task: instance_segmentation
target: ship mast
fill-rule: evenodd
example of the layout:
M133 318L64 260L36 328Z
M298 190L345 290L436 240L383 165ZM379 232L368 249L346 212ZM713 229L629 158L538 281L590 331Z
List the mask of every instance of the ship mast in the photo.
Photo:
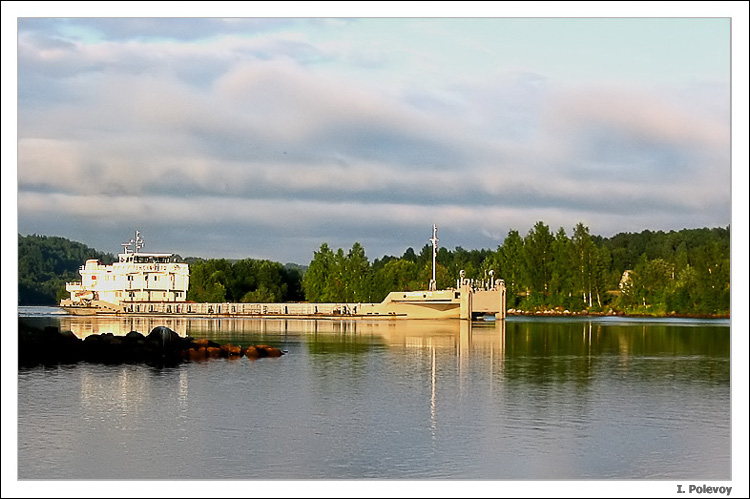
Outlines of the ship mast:
M144 241L141 237L141 235L140 231L136 231L136 235L134 243L134 248L135 248L134 252L137 253L139 249L141 249L144 245Z
M138 250L144 246L144 241L141 237L140 231L135 231L135 238L130 240L131 241L124 243L120 243L124 248L124 252L127 256L131 244L133 247L133 253L138 253Z
M434 292L437 288L436 283L436 268L437 246L438 239L437 236L437 226L433 223L433 237L428 241L432 242L433 247L432 270L432 278L429 284L429 290Z

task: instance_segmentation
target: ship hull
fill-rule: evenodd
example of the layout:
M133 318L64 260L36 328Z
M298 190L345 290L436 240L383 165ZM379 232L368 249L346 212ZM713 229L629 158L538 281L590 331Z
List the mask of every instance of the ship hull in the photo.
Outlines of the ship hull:
M461 319L469 319L490 315L499 318L505 318L505 299L504 288L493 290L473 290L467 287L459 290L420 291L416 292L391 292L381 303L202 303L180 302L127 302L118 304L101 301L91 301L81 305L64 299L61 303L61 308L72 315L86 316L139 315L156 315L190 317L274 317L297 318L358 318Z

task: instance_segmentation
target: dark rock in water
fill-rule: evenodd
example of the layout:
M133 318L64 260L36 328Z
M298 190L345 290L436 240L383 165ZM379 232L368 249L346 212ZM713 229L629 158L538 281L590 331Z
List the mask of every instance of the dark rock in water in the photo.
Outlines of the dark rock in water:
M137 331L133 330L132 330L125 335L126 340L133 341L144 341L146 337L141 333Z
M19 320L18 339L18 356L19 366L29 366L38 364L77 363L82 357L82 342L70 331L60 332L57 327L46 327L42 330L31 327Z
M134 362L138 362L148 358L154 356L154 347L147 340L146 336L137 331L131 331L124 336L124 354L127 361Z
M205 346L202 348L190 348L184 351L182 357L186 360L195 361L199 361L206 360L208 357Z
M159 365L166 365L175 364L181 362L183 355L183 350L189 347L189 343L179 336L176 332L165 326L157 326L145 337L145 344L148 350L148 358L146 360L154 362Z
M125 346L125 338L121 336L116 336L111 333L104 333L97 335L90 335L83 339L83 352L84 360L91 362L118 363L128 360L128 352Z
M183 338L166 326L157 326L146 336L137 331L131 331L124 336L116 336L111 333L89 335L83 341L70 331L61 332L55 327L47 327L42 330L31 327L19 320L19 328L18 332L19 344L18 350L19 366L30 366L41 364L50 365L82 361L108 363L144 363L154 366L172 366L184 361L200 361L215 358L237 359L244 355L251 359L266 357L279 357L287 352L267 345L259 345L243 348L230 344L223 345L207 339Z
M280 357L286 353L277 348L266 345L255 345L247 347L244 351L244 355L248 358L253 359L269 357Z
M182 347L182 339L176 332L165 326L158 326L152 329L152 330L146 338L148 342L158 349L160 349L164 352L172 351Z
M62 363L70 363L79 361L82 356L82 341L71 331L60 331L52 341L50 347L55 350L57 356Z
M207 348L211 347L216 348L220 348L221 346L220 344L207 339L194 339L190 338L190 347L198 349L199 348Z
M261 357L280 357L282 354L281 350L271 346L267 345L257 345L255 346L259 353Z
M221 345L220 349L223 357L231 358L235 357L239 357L242 355L242 351L241 347L230 344Z
M209 358L218 358L222 356L222 352L220 348L214 347L206 347L206 352Z

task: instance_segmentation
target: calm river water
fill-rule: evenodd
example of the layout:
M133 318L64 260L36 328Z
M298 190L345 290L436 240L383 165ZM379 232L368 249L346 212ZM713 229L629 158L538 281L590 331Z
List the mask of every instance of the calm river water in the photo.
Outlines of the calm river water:
M289 352L280 358L224 360L216 359L165 368L136 365L79 364L18 369L18 479L23 480L58 479L168 479L337 480L341 479L476 480L731 480L730 329L728 320L545 319L513 318L498 322L211 319L95 319L58 315L55 308L21 308L18 313L34 326L55 325L81 336L109 331L119 334L165 325L184 335L244 345L266 343Z

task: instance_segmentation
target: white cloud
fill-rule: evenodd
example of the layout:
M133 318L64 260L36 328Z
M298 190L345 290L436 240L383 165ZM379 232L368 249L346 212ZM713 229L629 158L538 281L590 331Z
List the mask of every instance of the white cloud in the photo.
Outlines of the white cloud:
M479 241L492 244L513 225L523 232L538 220L572 227L581 219L604 232L645 229L672 223L676 229L729 219L728 109L722 103L729 85L685 83L681 88L626 84L580 87L530 59L522 71L515 65L472 66L472 72L456 71L468 60L446 65L448 55L460 52L430 53L424 39L413 46L399 32L380 41L371 27L338 26L340 37L323 36L299 23L281 22L273 28L221 34L215 26L198 23L209 35L187 44L181 41L184 31L171 31L172 38L128 38L125 33L139 28L155 34L154 26L123 26L106 41L54 39L43 31L22 31L19 36L19 108L18 135L19 231L34 232L50 216L66 231L64 219L79 217L95 225L160 220L166 225L202 220L223 226L230 221L244 227L278 227L328 234L333 228L366 232L368 227L432 225L436 221L464 232L475 226ZM475 54L493 52L486 37L460 41ZM99 209L107 213L108 222L94 222Z

